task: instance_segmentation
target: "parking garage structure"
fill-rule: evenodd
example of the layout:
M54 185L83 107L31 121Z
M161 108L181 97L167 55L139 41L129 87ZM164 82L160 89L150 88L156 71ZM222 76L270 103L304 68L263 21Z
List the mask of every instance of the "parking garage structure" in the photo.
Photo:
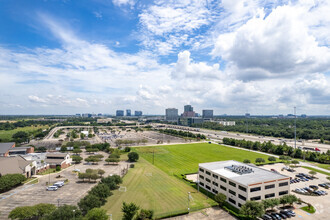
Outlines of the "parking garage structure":
M226 201L230 204L238 208L239 208L249 200L254 201L260 201L265 199L276 198L289 194L290 190L290 177L277 173L272 172L253 165L246 164L233 160L228 161L224 161L199 164L198 181L199 186L214 194L222 193L222 194L226 195Z

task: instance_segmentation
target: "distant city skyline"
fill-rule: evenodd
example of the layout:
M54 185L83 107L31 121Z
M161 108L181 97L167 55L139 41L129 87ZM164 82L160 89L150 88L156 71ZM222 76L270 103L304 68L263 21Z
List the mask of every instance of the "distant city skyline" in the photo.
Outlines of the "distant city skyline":
M297 106L297 114L318 115L330 115L330 15L330 1L267 1L195 0L181 1L177 0L165 1L161 0L149 1L144 0L56 1L12 0L1 1L0 16L0 114L71 114L91 112L113 114L119 109L129 109L142 111L144 115L163 115L166 108L173 107L183 113L183 106L189 104L194 107L194 111L201 114L203 109L213 109L215 114L244 115L247 111L252 115L276 115L293 113L293 107Z

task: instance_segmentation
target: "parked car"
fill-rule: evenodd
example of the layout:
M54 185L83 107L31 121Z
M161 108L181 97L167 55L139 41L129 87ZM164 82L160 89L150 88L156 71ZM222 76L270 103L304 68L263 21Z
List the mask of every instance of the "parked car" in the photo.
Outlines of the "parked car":
M262 218L262 219L267 220L272 220L272 217L266 214L264 214Z
M310 185L309 187L315 190L318 190L319 187L315 185Z
M59 187L57 188L62 188L60 187L64 186L64 182L62 181L60 181L55 183L52 185Z
M293 217L297 216L296 215L294 211L287 209L283 210L285 213L284 214L288 213L290 215Z
M55 191L59 188L56 186L49 186L45 188L47 189L45 190L50 191Z

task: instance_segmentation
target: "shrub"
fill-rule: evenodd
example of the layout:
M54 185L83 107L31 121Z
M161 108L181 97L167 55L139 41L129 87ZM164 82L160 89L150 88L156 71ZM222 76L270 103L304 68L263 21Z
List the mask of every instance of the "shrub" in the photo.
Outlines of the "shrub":
M274 162L276 161L276 158L274 156L270 156L269 158L268 156L268 160Z
M246 159L242 162L245 163L250 163L252 162L248 159Z
M3 192L7 191L14 187L20 185L24 180L25 182L26 177L24 175L20 174L7 174L0 177L0 193Z
M84 219L89 220L108 220L108 216L106 212L106 210L99 208L94 208L89 211L88 212Z
M58 171L56 172L61 171L61 166L56 166L56 171Z
M129 147L125 147L124 151L126 152L130 152L131 148Z
M128 167L133 168L136 166L134 164L129 164L131 165Z

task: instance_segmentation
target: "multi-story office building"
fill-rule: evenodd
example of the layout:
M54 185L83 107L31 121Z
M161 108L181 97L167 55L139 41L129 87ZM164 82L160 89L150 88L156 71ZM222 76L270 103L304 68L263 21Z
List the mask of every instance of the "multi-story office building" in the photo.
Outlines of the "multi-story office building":
M218 123L224 126L235 126L235 121L218 121Z
M213 110L203 110L202 113L202 118L208 119L212 119L213 117Z
M199 124L203 123L204 120L200 117L180 117L178 121L180 125L187 126L191 126L193 124Z
M131 116L131 111L132 110L128 109L126 111L126 116Z
M258 201L270 198L277 198L290 193L290 177L276 173L254 166L231 160L230 161L226 161L206 163L199 164L199 171L198 176L199 182L199 186L214 194L223 193L228 198L225 200L235 207L240 208L247 200L254 200Z
M178 109L174 108L169 108L167 109L166 110L165 115L165 119L168 121L177 122L178 118Z
M138 116L142 116L142 111L135 111L135 114L133 115Z
M116 112L116 116L124 116L124 111L122 110L117 110Z
M196 117L194 110L193 112L193 107L190 105L185 105L184 107L184 111L182 115L182 117Z

